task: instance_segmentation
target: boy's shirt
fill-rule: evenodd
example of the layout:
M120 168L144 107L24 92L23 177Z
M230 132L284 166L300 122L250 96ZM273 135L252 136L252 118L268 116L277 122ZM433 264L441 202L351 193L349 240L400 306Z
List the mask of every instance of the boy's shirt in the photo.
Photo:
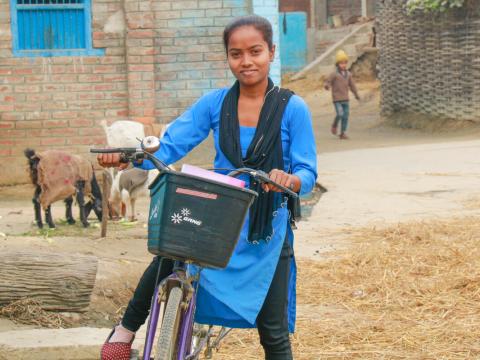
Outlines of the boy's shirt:
M359 99L358 92L355 83L351 74L348 70L343 72L336 68L336 71L331 73L325 82L325 87L330 89L331 88L333 100L334 102L343 101L349 101L349 89L355 94L355 98Z

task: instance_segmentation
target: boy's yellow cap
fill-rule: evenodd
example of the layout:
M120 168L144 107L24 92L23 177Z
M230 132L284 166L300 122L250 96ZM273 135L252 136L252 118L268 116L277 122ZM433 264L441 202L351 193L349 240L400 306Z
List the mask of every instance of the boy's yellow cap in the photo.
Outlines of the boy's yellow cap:
M349 58L347 54L343 50L339 50L336 54L336 64L340 63L341 62L348 62L349 60Z

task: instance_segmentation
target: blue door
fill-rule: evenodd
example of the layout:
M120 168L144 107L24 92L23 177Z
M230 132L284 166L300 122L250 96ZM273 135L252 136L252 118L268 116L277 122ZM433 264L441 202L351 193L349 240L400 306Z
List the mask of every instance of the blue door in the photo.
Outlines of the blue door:
M282 73L299 71L306 65L307 53L307 14L304 12L286 12L279 15L280 49L281 65Z

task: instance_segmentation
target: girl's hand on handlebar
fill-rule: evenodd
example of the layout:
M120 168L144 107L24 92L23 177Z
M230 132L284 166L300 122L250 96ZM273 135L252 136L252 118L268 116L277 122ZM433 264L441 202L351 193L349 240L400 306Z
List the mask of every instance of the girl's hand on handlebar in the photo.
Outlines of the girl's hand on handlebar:
M100 166L104 167L105 168L113 167L117 167L122 170L128 167L129 164L120 162L121 155L118 153L104 153L102 154L98 154L97 156L97 160Z
M269 178L273 181L285 187L290 189L295 192L297 192L300 190L301 182L300 178L298 176L290 174L278 169L273 169L269 174ZM273 191L278 192L284 192L272 184L263 184L262 186L265 192Z

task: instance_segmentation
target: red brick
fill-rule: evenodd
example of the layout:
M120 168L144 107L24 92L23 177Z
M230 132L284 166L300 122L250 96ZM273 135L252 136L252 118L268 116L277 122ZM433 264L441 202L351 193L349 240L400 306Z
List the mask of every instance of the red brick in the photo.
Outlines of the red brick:
M13 146L15 142L13 140L7 139L0 139L0 145L7 146Z
M16 112L12 112L10 113L6 112L2 112L1 114L0 112L0 118L1 120L10 121L19 121L24 119L25 118L24 114Z
M67 139L67 144L76 145L101 145L105 143L105 138L103 137L88 136L86 137L72 137Z
M69 123L69 121L67 120L46 120L44 121L43 122L43 127L46 128L57 128L68 127Z
M97 74L104 73L117 73L117 67L114 65L96 65L93 69L93 73Z
M14 124L14 122L0 121L0 129L13 129L14 127L15 122Z
M155 36L155 34L153 30L134 30L136 31L131 31L128 33L128 37L130 38L137 39L151 38Z
M89 119L79 118L81 119L73 119L69 121L70 126L73 127L89 127L93 126L93 121Z
M81 100L100 100L105 99L105 94L102 92L90 92L88 93L79 93L78 95L78 99Z
M12 69L8 68L0 68L0 75L11 75L12 73Z
M60 146L65 145L66 140L65 139L65 138L60 137L58 138L42 138L41 141L41 145L50 146Z
M58 111L52 112L52 117L55 119L70 119L75 118L77 117L78 113L74 111L70 111L66 110L68 111Z
M52 96L52 100L56 101L67 100L76 100L78 95L77 93L71 92L64 92L60 93L54 93Z
M103 76L101 75L85 74L87 75L83 74L82 75L78 75L78 81L81 82L102 82L103 80Z
M77 135L77 129L67 128L52 128L48 129L43 129L39 132L41 137L58 136L73 136Z
M45 91L58 92L66 90L68 91L70 90L65 89L65 85L61 84L48 84L42 86L42 90Z
M25 118L27 120L42 120L49 119L50 117L50 112L46 112L35 111L31 112L26 113Z
M102 129L98 127L93 128L89 127L91 128L80 128L79 131L79 135L84 136L103 136L104 134L103 129Z
M10 84L14 84L23 83L25 79L23 76L4 76L6 77L2 77L3 81Z
M51 76L51 81L57 83L57 82L62 83L72 83L77 81L77 75L73 74L56 74Z
M139 65L135 64L133 65L129 65L128 68L129 71L152 71L153 73L154 69L154 65L152 64L145 64Z
M65 86L65 90L70 92L85 91L93 91L94 89L94 84L68 84Z
M104 77L104 81L109 83L112 82L126 82L127 80L127 75L125 74L105 74Z
M92 34L93 41L94 40L101 40L105 38L105 34L104 32L94 31Z
M28 93L38 92L40 91L40 87L37 85L16 85L15 88L15 92L21 92Z
M96 57L86 57L82 58L82 63L85 65L97 64L100 63L100 59Z
M155 121L155 117L135 116L137 117L133 117L133 120L136 121L140 122L147 125L151 124Z
M94 91L110 91L114 90L114 86L111 84L104 84L100 85L95 85L94 87Z
M45 76L35 75L26 75L25 78L25 83L44 83L45 81Z
M0 149L0 156L11 156L12 154L12 150L10 149Z
M89 110L87 111L82 111L82 117L86 118L97 119L101 119L105 116L105 112L103 111L96 110L96 111Z
M67 109L67 103L62 101L50 101L52 102L48 102L42 103L42 110L60 110Z
M38 94L28 94L27 99L29 101L36 101L40 102L44 101L48 101L50 100L52 95L48 93L40 93Z
M67 67L63 65L52 65L50 68L51 73L54 74L62 74L68 72L67 69ZM69 68L70 70L70 67Z
M40 121L21 121L16 123L16 128L19 129L37 129L42 128L42 122Z
M4 130L0 131L0 137L5 138L14 138L25 137L25 132L24 130L20 130L6 129L8 130Z
M3 105L0 104L0 112L7 111L12 111L14 110L14 106L13 104Z
M31 68L15 68L13 73L18 75L18 74L22 75L29 74L33 74L33 69Z

